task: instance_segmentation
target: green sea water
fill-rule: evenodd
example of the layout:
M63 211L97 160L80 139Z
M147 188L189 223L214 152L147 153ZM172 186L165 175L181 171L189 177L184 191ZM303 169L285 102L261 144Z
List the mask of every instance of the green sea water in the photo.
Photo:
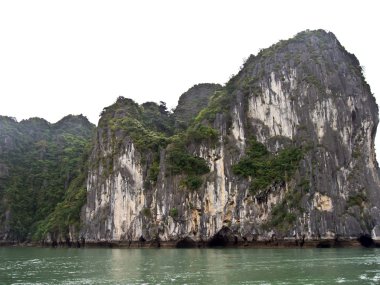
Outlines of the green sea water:
M380 249L240 249L118 249L92 248L86 249L14 248L0 248L0 284L303 284L380 284Z

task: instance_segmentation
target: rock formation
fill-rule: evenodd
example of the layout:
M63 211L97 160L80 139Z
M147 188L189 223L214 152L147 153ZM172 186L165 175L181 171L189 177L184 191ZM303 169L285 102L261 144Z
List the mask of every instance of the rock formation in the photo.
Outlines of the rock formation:
M374 152L374 141L378 119L378 108L370 88L364 79L359 61L343 47L332 33L319 30L301 32L291 39L280 42L249 57L240 71L225 86L211 85L195 88L193 97L201 98L190 112L184 114L186 97L180 98L174 117L164 106L151 103L140 106L129 99L119 98L116 103L103 111L90 157L87 181L87 202L83 211L83 226L81 233L87 242L168 242L184 244L206 243L214 245L277 239L317 240L324 239L353 239L370 234L374 240L380 237L380 190L379 171ZM197 96L197 90L206 94Z

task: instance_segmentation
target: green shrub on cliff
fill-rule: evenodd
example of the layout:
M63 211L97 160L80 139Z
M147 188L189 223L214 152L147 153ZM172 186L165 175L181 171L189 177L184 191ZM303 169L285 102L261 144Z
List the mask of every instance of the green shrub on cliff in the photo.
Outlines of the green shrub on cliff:
M255 140L251 140L247 149L246 156L241 159L238 163L232 167L234 174L244 176L242 177L251 178L251 183L250 188L251 192L256 193L261 190L263 190L275 183L280 183L285 181L292 176L298 165L303 155L302 150L296 147L291 147L283 149L276 155L271 154L265 147L265 146Z
M167 159L166 157L167 165L167 169L169 174L174 175L178 174L193 175L200 175L205 174L209 172L209 168L205 160L202 158L189 154L183 142L179 140L172 142L172 144L168 146L167 151Z
M172 137L171 139L172 143L167 147L166 151L166 155L167 175L183 175L182 185L191 190L195 190L199 188L202 184L203 180L201 176L209 172L209 167L204 159L200 157L193 155L187 151L187 143L188 143L186 135L181 134Z
M229 93L226 88L215 91L214 95L210 98L208 106L200 111L198 115L195 117L194 122L197 123L201 123L205 121L210 122L208 123L213 123L216 118L217 113L218 114L222 114L229 115L231 104L231 99L232 99Z

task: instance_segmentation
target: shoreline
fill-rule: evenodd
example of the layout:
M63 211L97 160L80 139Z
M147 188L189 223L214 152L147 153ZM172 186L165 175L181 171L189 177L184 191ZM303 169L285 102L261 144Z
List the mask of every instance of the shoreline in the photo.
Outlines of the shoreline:
M21 243L9 241L0 241L0 247L18 247L63 248L119 248L123 249L150 248L204 248L255 248L259 249L264 248L336 248L380 248L380 242L372 240L348 239L340 239L342 240L332 239L306 240L302 241L294 239L282 239L280 240L244 241L232 242L214 245L209 242L203 241L196 242L191 240L169 241L159 241L155 240L149 241L88 241L84 243L76 242L69 243L63 242L55 244L51 243L36 243L38 242Z

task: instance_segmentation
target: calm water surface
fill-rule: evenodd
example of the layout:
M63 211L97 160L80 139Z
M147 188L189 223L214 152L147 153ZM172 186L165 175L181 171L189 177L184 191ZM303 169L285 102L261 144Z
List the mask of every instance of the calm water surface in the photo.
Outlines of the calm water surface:
M59 249L37 248L0 248L0 284L303 284L380 284L380 249L102 249Z

